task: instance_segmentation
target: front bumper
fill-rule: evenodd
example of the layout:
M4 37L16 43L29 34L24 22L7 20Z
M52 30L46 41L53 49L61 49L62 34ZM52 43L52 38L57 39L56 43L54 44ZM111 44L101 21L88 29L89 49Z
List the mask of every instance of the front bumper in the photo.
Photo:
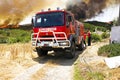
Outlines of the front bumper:
M47 31L40 31L40 29L38 33L33 33L31 36L32 45L36 47L42 47L40 48L45 47L59 48L63 48L63 49L65 48L69 48L71 45L70 41L68 40L66 35L65 32L59 32L49 31L50 32L53 34L51 38L51 36L47 37L42 37L41 38L40 33L44 33L49 32ZM61 35L63 36L60 36Z
M67 48L71 47L69 46L71 45L69 40L65 41L67 40L63 41L53 42L48 42L50 41L46 42L48 41L44 42L46 41L34 43L31 44L36 47L42 47L40 48L44 47L45 49L45 47L58 48L64 48L62 49Z

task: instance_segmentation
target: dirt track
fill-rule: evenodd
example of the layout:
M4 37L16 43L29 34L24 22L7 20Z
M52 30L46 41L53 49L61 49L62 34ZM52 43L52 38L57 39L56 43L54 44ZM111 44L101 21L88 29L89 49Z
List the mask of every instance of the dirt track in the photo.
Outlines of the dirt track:
M71 59L66 59L64 56L63 58L64 54L62 53L60 54L58 54L54 56L55 55L50 54L47 56L39 58L38 57L34 58L33 57L33 61L37 62L37 64L33 66L32 66L24 71L19 75L14 78L14 80L72 80L72 69L73 65L76 60L78 55L76 55L76 58L69 60ZM76 52L78 54L82 52Z

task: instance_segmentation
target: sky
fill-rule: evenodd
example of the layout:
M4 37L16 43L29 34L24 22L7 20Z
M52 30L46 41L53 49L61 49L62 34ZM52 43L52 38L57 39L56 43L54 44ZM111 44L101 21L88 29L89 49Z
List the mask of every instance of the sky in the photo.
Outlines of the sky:
M103 13L100 14L90 19L86 19L85 21L96 21L105 22L109 22L114 20L118 18L119 14L119 6L117 5L114 5L110 6L110 7L103 10ZM20 21L20 25L26 24L30 24L31 22L32 16L34 16L34 14L30 15L32 14L28 15L21 23ZM49 8L53 9L54 10L58 7L60 6L61 9L64 9L65 7L65 5L61 5L55 4L53 5L48 7L42 8L46 10ZM62 2L64 2L64 4L65 4L67 0L66 0Z

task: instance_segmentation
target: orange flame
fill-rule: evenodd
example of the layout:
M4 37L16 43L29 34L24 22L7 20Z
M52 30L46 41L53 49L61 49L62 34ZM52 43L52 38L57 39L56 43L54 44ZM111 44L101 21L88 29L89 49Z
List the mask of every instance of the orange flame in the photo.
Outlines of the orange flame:
M10 27L7 25L18 25L19 23L20 22L27 16L32 13L37 11L43 8L56 4L59 4L63 1L55 1L53 2L53 0L0 0L0 28ZM51 3L52 1L53 3Z

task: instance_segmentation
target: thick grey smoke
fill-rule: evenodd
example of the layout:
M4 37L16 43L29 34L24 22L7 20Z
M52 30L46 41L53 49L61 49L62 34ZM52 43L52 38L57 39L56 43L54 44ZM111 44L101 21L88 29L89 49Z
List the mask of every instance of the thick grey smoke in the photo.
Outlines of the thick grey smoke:
M119 4L120 2L120 0L70 0L70 2L68 2L67 9L68 10L72 12L72 14L73 12L77 20L78 19L84 19L93 17L103 12L101 11L105 8L109 7L111 5L115 4Z

